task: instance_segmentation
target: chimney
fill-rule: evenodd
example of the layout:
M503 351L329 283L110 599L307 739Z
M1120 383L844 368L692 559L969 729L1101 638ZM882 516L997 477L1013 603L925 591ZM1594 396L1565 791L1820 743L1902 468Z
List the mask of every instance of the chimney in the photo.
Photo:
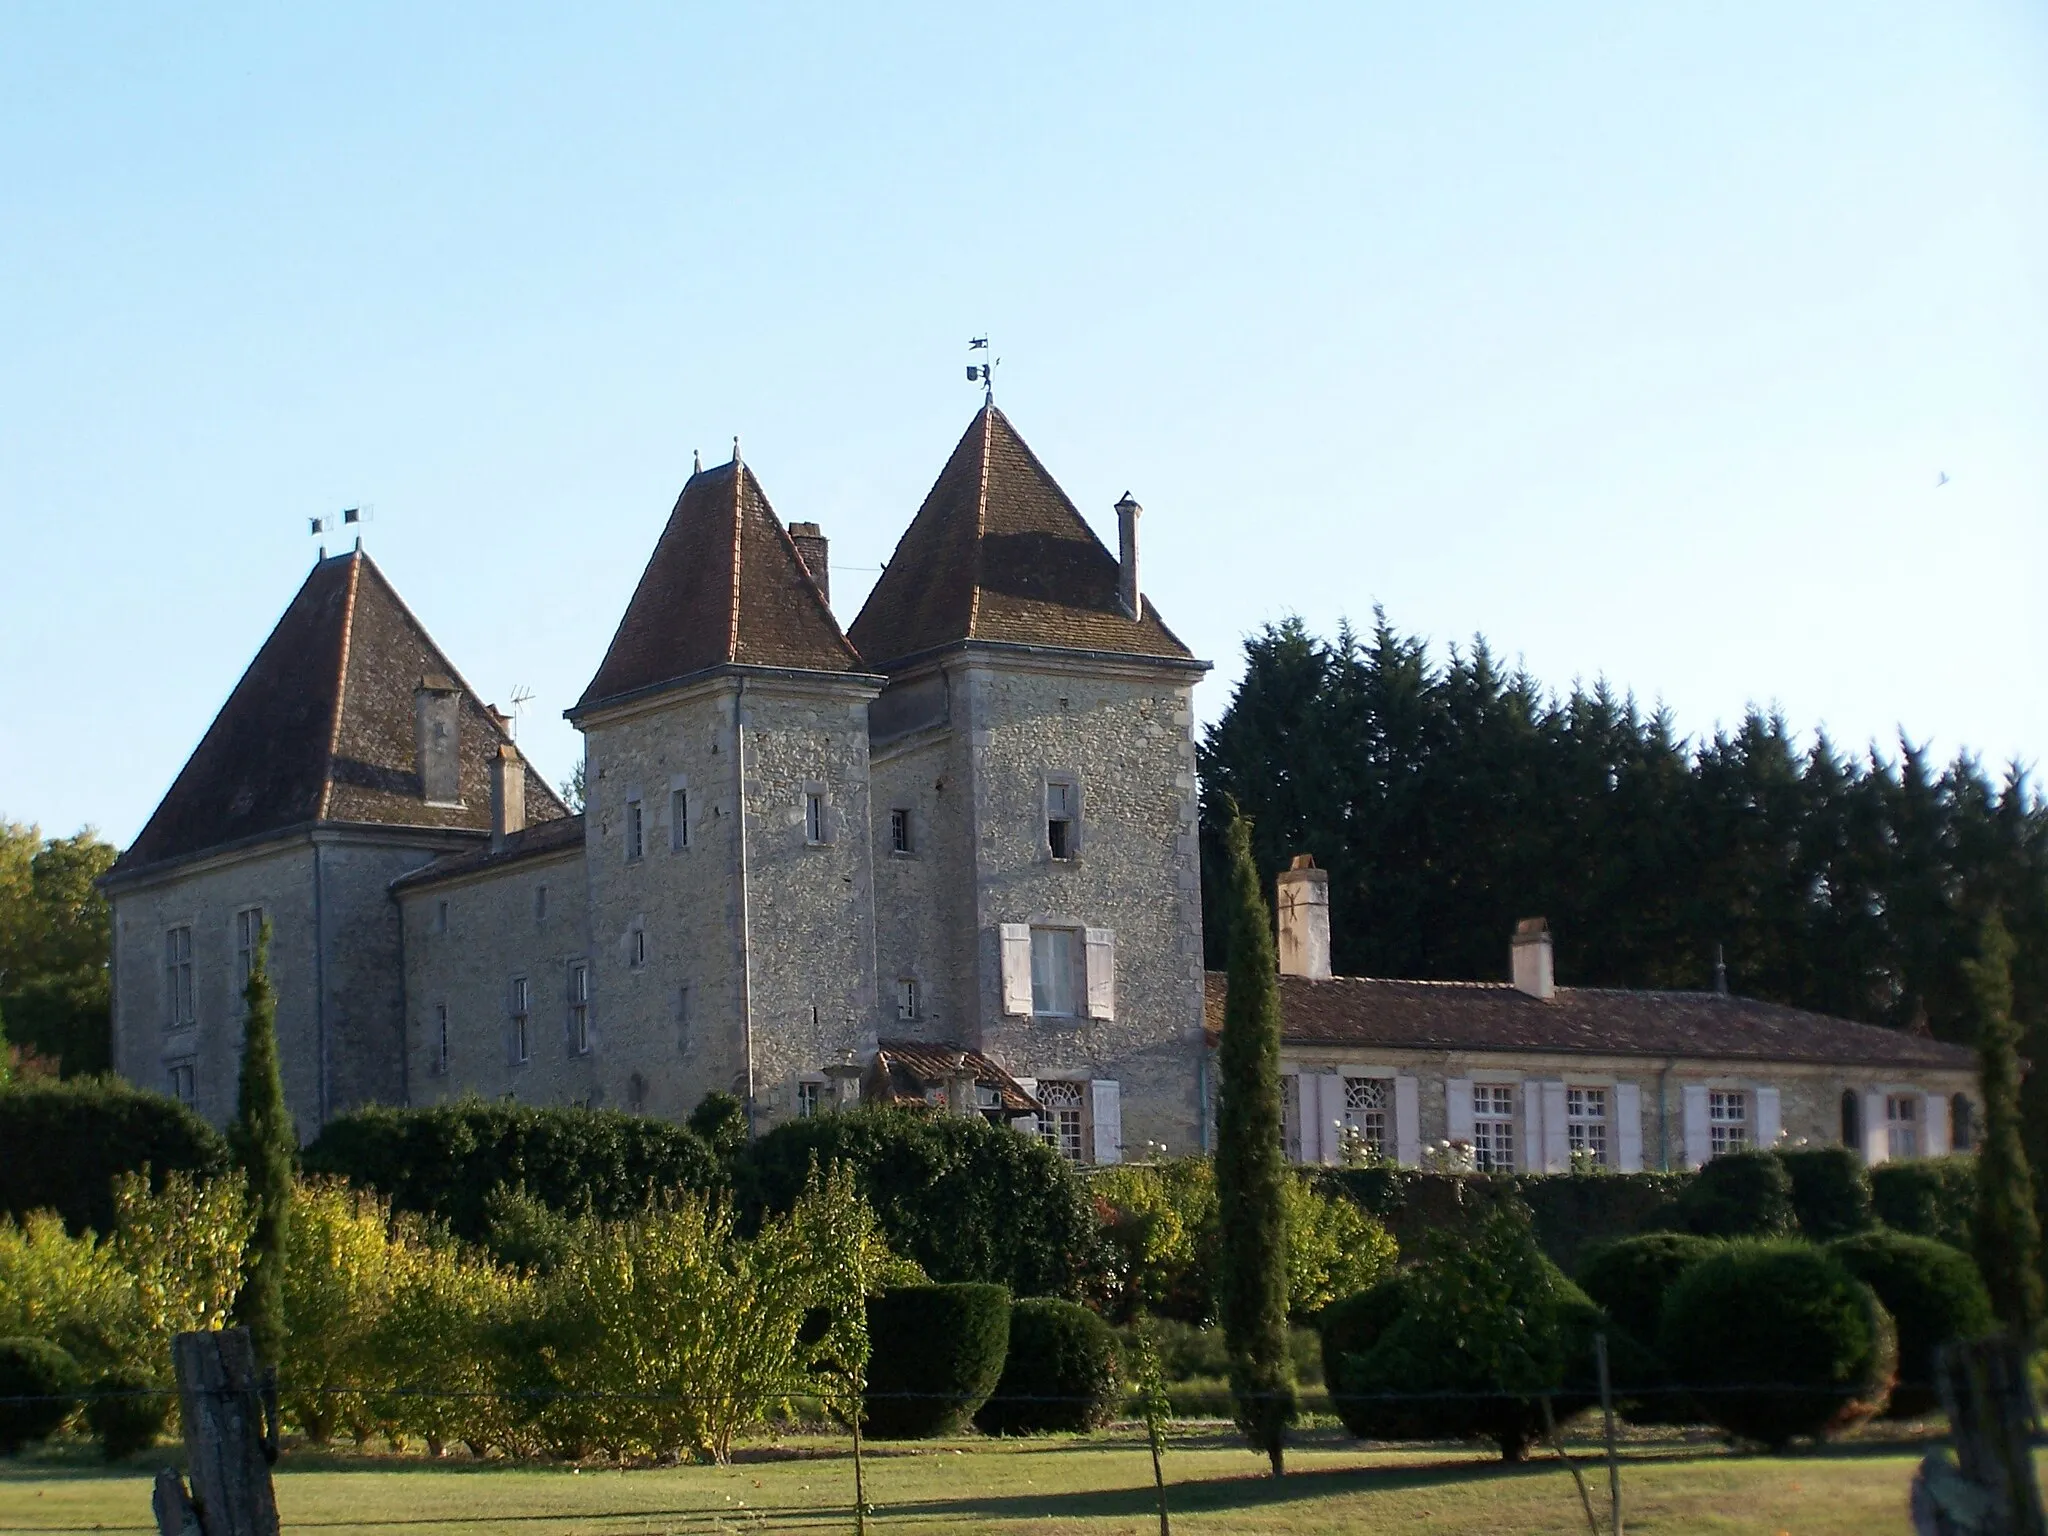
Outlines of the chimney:
M789 534L801 560L829 607L830 595L828 556L829 543L817 523L803 522L789 525Z
M1126 614L1134 620L1140 618L1142 601L1139 577L1137 524L1142 508L1127 491L1115 505L1119 531L1119 602Z
M500 745L491 765L492 851L501 851L509 834L522 831L526 823L524 799L524 764L516 748L509 742Z
M974 1068L968 1064L964 1053L956 1053L953 1059L952 1068L946 1079L946 1091L948 1114L970 1118L978 1113L976 1105L976 1074Z
M424 801L432 805L461 806L459 751L460 690L452 678L437 674L423 676L415 692L416 768Z
M1517 990L1539 1000L1550 1001L1555 993L1553 945L1546 919L1538 917L1520 920L1512 938L1511 961L1512 983Z
M1278 924L1278 969L1280 974L1324 981L1332 977L1328 872L1317 868L1311 855L1295 855L1291 867L1276 877Z

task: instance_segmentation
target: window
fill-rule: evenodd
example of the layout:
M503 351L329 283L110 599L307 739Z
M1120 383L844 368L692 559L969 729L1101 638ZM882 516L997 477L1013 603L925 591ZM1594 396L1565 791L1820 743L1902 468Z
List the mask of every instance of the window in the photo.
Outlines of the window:
M1920 1126L1921 1118L1919 1096L1910 1094L1890 1094L1886 1099L1887 1156L1891 1159L1914 1158L1921 1154Z
M447 1074L450 1062L449 1009L446 1003L436 1005L435 1016L435 1029L433 1071L438 1074Z
M1864 1150L1861 1128L1861 1097L1855 1090L1845 1090L1841 1097L1841 1139L1843 1145L1854 1149L1860 1153Z
M629 964L632 968L641 968L645 966L647 958L647 942L644 928L636 927L630 932L628 944Z
M1605 1087L1567 1086L1565 1091L1567 1143L1569 1153L1575 1158L1582 1157L1597 1166L1609 1166L1608 1091Z
M1750 1123L1747 1093L1737 1090L1709 1090L1709 1157L1746 1150L1750 1144Z
M237 969L236 973L238 990L245 989L254 970L261 945L264 914L262 907L250 907L236 913L235 928Z
M1078 1163L1083 1159L1083 1096L1081 1083L1067 1081L1041 1081L1038 1094L1041 1110L1041 1134L1048 1145L1068 1161Z
M670 848L672 852L682 851L689 846L689 832L688 817L689 805L687 788L677 787L671 789L669 806L670 826Z
M172 1028L188 1026L195 1022L192 946L192 929L188 926L178 926L167 929L165 945L166 985L166 1024Z
M1390 1080L1378 1078L1346 1077L1344 1085L1344 1110L1343 1127L1347 1137L1373 1156L1385 1158L1393 1154L1392 1119L1393 1086Z
M826 797L822 791L812 791L805 794L805 815L806 841L813 845L823 845L829 842L829 821Z
M590 1049L589 969L586 962L571 961L567 970L568 1028L569 1047L573 1055L587 1054Z
M1509 1084L1475 1084L1473 1089L1474 1101L1474 1156L1477 1171L1489 1173L1510 1173L1515 1169L1514 1087Z
M196 1066L191 1060L170 1063L167 1068L167 1090L171 1097L180 1103L190 1107L195 1101L196 1093Z
M528 980L522 976L512 980L510 1001L511 1021L511 1056L514 1064L524 1064L530 1060L529 1017L530 1013Z
M450 903L444 899L437 902L435 915L434 930L437 934L446 935L449 929Z
M890 811L890 848L892 853L898 855L908 855L913 852L912 837L911 812L905 808L897 808Z
M811 1118L822 1112L824 1083L811 1080L803 1080L796 1083L795 1108L798 1117Z
M1033 1014L1068 1018L1079 1012L1080 972L1082 961L1081 935L1073 928L1035 928L1031 930L1031 981Z
M641 860L644 852L644 820L642 803L637 796L627 800L625 808L625 856L628 861Z
M1951 1100L1951 1150L1958 1153L1972 1150L1974 1141L1973 1105L1967 1093L1956 1093Z
M1285 1159L1290 1163L1300 1163L1303 1159L1301 1077L1289 1074L1282 1077L1282 1148Z
M899 978L897 983L896 1016L900 1021L911 1021L920 1017L920 1001L918 984L915 978Z
M549 888L545 883L536 887L534 906L534 915L537 923L544 922L547 916Z
M1075 855L1077 844L1076 829L1078 789L1072 782L1049 781L1046 787L1046 811L1047 845L1051 857L1056 860L1071 860Z

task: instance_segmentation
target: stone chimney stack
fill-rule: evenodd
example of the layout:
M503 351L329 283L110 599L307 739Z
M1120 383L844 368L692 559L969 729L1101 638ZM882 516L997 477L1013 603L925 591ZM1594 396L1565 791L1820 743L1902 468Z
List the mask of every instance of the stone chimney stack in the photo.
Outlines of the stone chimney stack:
M830 593L828 555L829 543L816 522L802 522L789 525L789 534L801 560L829 607Z
M1513 985L1519 991L1538 1000L1550 1001L1555 992L1553 944L1546 919L1537 917L1520 920L1514 932L1511 951L1511 970Z
M461 805L459 735L461 693L453 678L433 673L423 677L415 692L416 766L423 798L429 805Z
M964 1053L958 1053L955 1057L946 1080L946 1092L948 1112L955 1116L968 1117L977 1115L976 1096L976 1072L967 1062Z
M1295 855L1290 868L1277 876L1276 887L1278 922L1278 969L1280 974L1324 981L1332 978L1328 872L1317 868L1311 855Z
M491 763L492 848L494 852L502 849L508 836L524 829L526 822L524 795L524 765L517 748L508 742L500 745Z
M1134 620L1140 618L1142 598L1139 577L1138 521L1142 508L1127 491L1115 505L1119 531L1119 602L1126 614Z

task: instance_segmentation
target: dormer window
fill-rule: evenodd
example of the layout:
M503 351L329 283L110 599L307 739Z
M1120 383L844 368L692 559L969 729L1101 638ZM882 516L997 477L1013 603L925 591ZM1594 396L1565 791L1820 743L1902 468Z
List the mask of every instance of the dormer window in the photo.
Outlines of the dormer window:
M1079 795L1078 786L1070 780L1048 780L1046 787L1046 842L1051 859L1063 861L1074 859L1078 846L1078 825Z

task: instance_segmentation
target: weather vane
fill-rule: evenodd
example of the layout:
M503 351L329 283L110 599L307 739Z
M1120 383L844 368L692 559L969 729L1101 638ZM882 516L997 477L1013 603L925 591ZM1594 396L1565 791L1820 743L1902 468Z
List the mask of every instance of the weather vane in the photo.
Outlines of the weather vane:
M359 525L374 519L374 506L368 502L350 507L333 514L308 517L309 536L317 537L344 526ZM324 545L322 551L324 557Z
M985 388L985 405L993 405L993 370L1002 360L998 357L991 356L978 363L970 361L966 369L967 380L972 384L977 382ZM987 353L989 349L989 337L983 336L970 339L970 351L978 350Z

